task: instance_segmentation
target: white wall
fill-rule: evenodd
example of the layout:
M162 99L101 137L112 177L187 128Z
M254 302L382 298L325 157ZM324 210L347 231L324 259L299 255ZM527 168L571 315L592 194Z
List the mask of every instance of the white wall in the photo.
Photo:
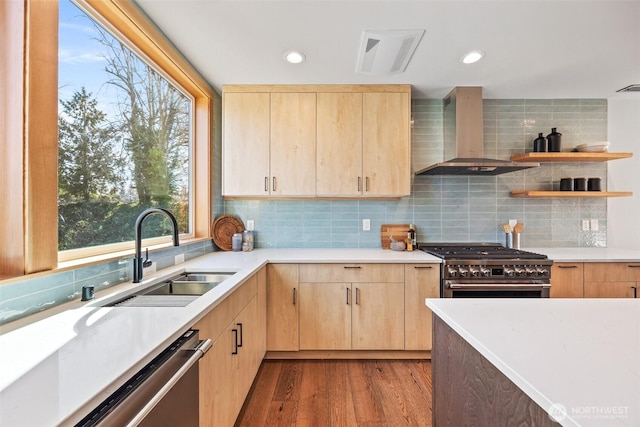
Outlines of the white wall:
M607 231L607 246L611 248L617 248L640 249L640 93L630 93L626 94L618 94L608 100L608 138L610 145L609 152L633 152L633 158L611 161L608 164L608 189L612 191L631 191L635 194L631 197L608 198Z

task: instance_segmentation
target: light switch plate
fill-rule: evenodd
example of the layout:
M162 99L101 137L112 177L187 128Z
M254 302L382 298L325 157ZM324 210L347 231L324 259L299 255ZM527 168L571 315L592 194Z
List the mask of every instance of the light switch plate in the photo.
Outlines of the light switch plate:
M254 225L254 220L247 220L247 230L249 231L253 231L254 229L255 223Z
M588 231L590 228L590 221L587 219L583 219L582 222L582 231Z
M590 222L590 227L592 231L598 231L599 227L599 224L598 219L591 219Z
M363 231L370 231L370 219L363 219L362 226Z

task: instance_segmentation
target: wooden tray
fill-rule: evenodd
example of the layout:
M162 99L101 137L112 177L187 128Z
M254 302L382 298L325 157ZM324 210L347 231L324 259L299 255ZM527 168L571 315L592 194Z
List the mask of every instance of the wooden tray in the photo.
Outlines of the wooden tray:
M238 218L232 215L222 215L215 220L212 225L211 232L214 242L220 249L227 251L232 250L232 236L236 233L242 233L245 229L243 222Z
M406 241L408 231L410 224L382 224L381 227L381 243L382 249L390 249L390 244L391 242L390 237L392 236L398 241Z

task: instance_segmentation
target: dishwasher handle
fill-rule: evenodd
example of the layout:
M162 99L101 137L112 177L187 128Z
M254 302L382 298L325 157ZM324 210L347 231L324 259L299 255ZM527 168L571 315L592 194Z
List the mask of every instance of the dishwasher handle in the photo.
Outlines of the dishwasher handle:
M127 425L127 427L134 427L140 424L144 419L180 379L188 372L191 367L197 363L212 346L212 339L207 339L199 342L199 343L195 348L184 350L187 351L192 351L193 353L181 367L175 373L167 382L149 401L131 420Z

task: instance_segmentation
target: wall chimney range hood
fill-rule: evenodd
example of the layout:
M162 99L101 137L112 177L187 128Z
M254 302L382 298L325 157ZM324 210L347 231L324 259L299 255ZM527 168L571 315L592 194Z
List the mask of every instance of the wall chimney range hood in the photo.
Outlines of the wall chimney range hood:
M482 87L455 87L444 99L444 158L448 160L427 167L415 173L418 175L497 175L540 166L539 163L528 162L518 163L494 159L483 158L483 121L482 98Z

